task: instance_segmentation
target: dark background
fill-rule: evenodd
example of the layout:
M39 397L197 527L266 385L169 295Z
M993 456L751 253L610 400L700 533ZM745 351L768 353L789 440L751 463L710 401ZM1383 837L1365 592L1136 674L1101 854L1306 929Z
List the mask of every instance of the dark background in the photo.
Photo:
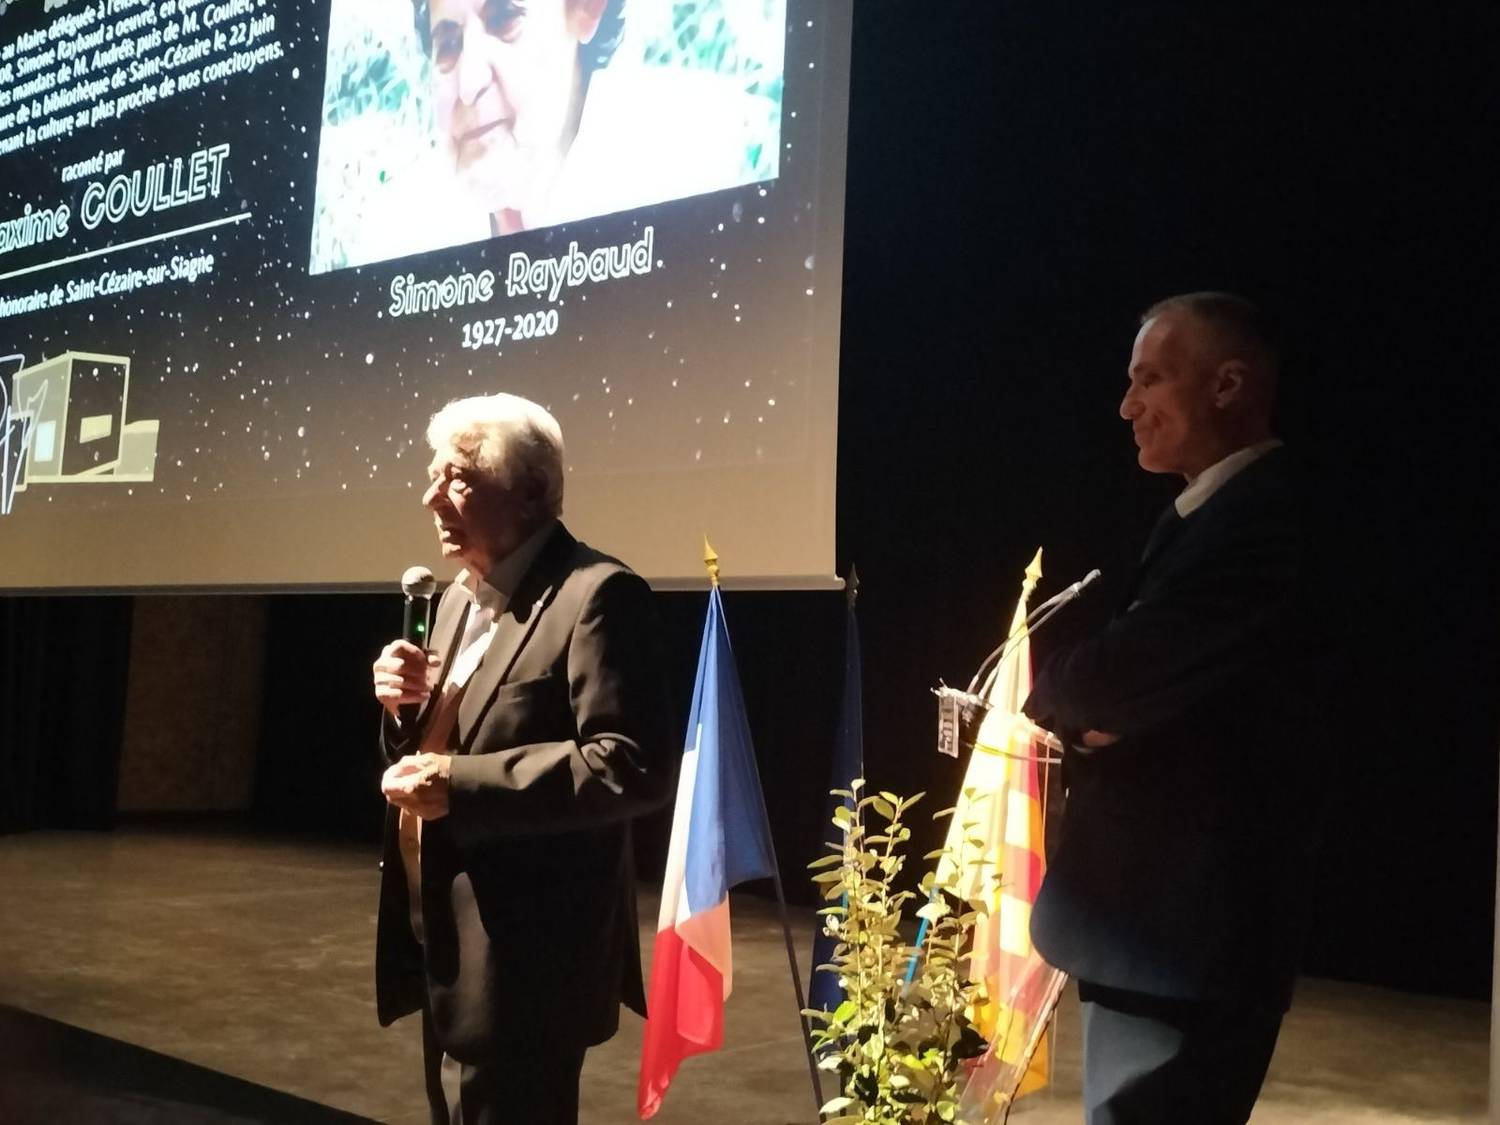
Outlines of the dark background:
M1405 16L1347 4L1297 11L1157 5L897 5L868 1L855 5L840 415L839 557L861 571L867 771L875 785L950 801L960 765L934 754L931 684L964 681L1003 632L1025 562L1045 544L1044 595L1096 565L1118 582L1175 485L1136 470L1127 426L1115 416L1138 312L1160 295L1225 287L1258 299L1285 327L1286 379L1283 426L1321 511L1329 612L1347 631L1328 707L1335 782L1308 971L1436 993L1488 997L1491 956L1500 684L1494 652L1500 618L1495 564L1497 249L1494 192L1497 20L1490 6L1449 4ZM0 829L109 825L119 716L129 637L126 598L0 600ZM372 838L378 822L368 662L399 625L396 598L310 595L271 598L254 822L269 829ZM785 878L798 891L818 833L841 684L843 599L837 595L743 593L725 599ZM706 598L676 593L661 598L684 716ZM1107 589L1070 613L1036 651L1094 624L1110 601ZM643 826L642 858L658 863L667 825L661 816ZM44 654L60 674L35 675Z

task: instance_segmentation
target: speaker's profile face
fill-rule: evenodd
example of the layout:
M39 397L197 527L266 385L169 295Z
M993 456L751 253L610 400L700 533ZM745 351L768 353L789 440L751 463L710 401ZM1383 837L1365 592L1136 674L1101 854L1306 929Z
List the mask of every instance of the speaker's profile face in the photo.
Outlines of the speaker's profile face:
M1136 337L1128 373L1130 384L1120 406L1120 415L1131 423L1140 466L1150 472L1195 476L1217 460L1217 437L1219 422L1214 403L1211 365L1205 361L1204 328L1194 317L1181 313L1167 312L1144 323Z
M459 176L479 201L492 211L523 206L533 185L556 167L566 149L582 88L579 52L581 18L567 0L434 0L430 3L431 55L435 108L439 129Z
M428 468L429 485L421 502L432 514L443 558L461 561L482 578L524 539L526 534L525 508L513 493L488 473L475 469L467 458L454 449L436 455Z

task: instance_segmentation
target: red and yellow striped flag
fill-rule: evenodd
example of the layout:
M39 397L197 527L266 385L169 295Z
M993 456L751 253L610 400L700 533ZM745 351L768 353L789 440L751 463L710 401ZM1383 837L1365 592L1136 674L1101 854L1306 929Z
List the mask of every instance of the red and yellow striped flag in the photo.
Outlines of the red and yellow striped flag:
M1006 1100L1045 1087L1050 1080L1050 1055L1046 1041L1037 1036L1050 1007L1047 999L1057 975L1035 954L1029 934L1031 910L1045 870L1042 793L1031 724L1020 712L1031 687L1031 660L1025 622L1029 597L1041 575L1040 549L1027 570L1012 622L1006 653L980 691L990 706L980 728L945 844L947 855L937 870L939 882L952 878L961 898L985 900L989 910L976 924L969 968L970 979L982 985L983 998L973 1013L977 1028L992 1044L986 1063L996 1090Z

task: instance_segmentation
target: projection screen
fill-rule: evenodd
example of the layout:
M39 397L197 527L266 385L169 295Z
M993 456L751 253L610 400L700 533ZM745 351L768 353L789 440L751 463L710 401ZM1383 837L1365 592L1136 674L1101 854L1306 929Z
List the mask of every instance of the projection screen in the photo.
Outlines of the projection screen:
M506 390L539 400L560 419L569 453L565 518L573 531L663 585L701 584L704 534L723 558L726 583L827 586L833 573L837 379L850 1L785 0L0 0L0 590L387 588L406 566L437 559L430 519L422 509L428 417L453 397Z

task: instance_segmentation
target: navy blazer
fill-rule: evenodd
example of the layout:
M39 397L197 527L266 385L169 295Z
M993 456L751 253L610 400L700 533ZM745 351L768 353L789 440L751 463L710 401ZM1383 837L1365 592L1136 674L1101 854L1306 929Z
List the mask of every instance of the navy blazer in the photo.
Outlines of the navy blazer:
M1024 709L1040 725L1073 737L1094 729L1122 736L1114 746L1066 754L1067 803L1060 839L1032 915L1032 938L1045 959L1083 981L1170 998L1288 1004L1302 932L1322 769L1310 741L1313 661L1303 591L1301 506L1287 452L1277 448L1241 470L1186 519L1165 519L1130 583L1122 609L1101 633L1056 655L1044 668Z
M543 1039L588 1046L614 1034L621 1002L644 1014L629 820L670 800L678 753L667 693L660 632L648 586L621 563L579 543L560 524L519 585L464 693L451 739L450 812L423 825L421 884L425 947L412 934L405 877L396 837L397 809L388 807L377 939L377 1002L382 1024L429 1004L438 1041L454 1057L469 1063ZM462 631L468 603L456 584L440 600L430 638L445 672ZM385 716L381 748L391 762L419 747L431 702L409 731Z

